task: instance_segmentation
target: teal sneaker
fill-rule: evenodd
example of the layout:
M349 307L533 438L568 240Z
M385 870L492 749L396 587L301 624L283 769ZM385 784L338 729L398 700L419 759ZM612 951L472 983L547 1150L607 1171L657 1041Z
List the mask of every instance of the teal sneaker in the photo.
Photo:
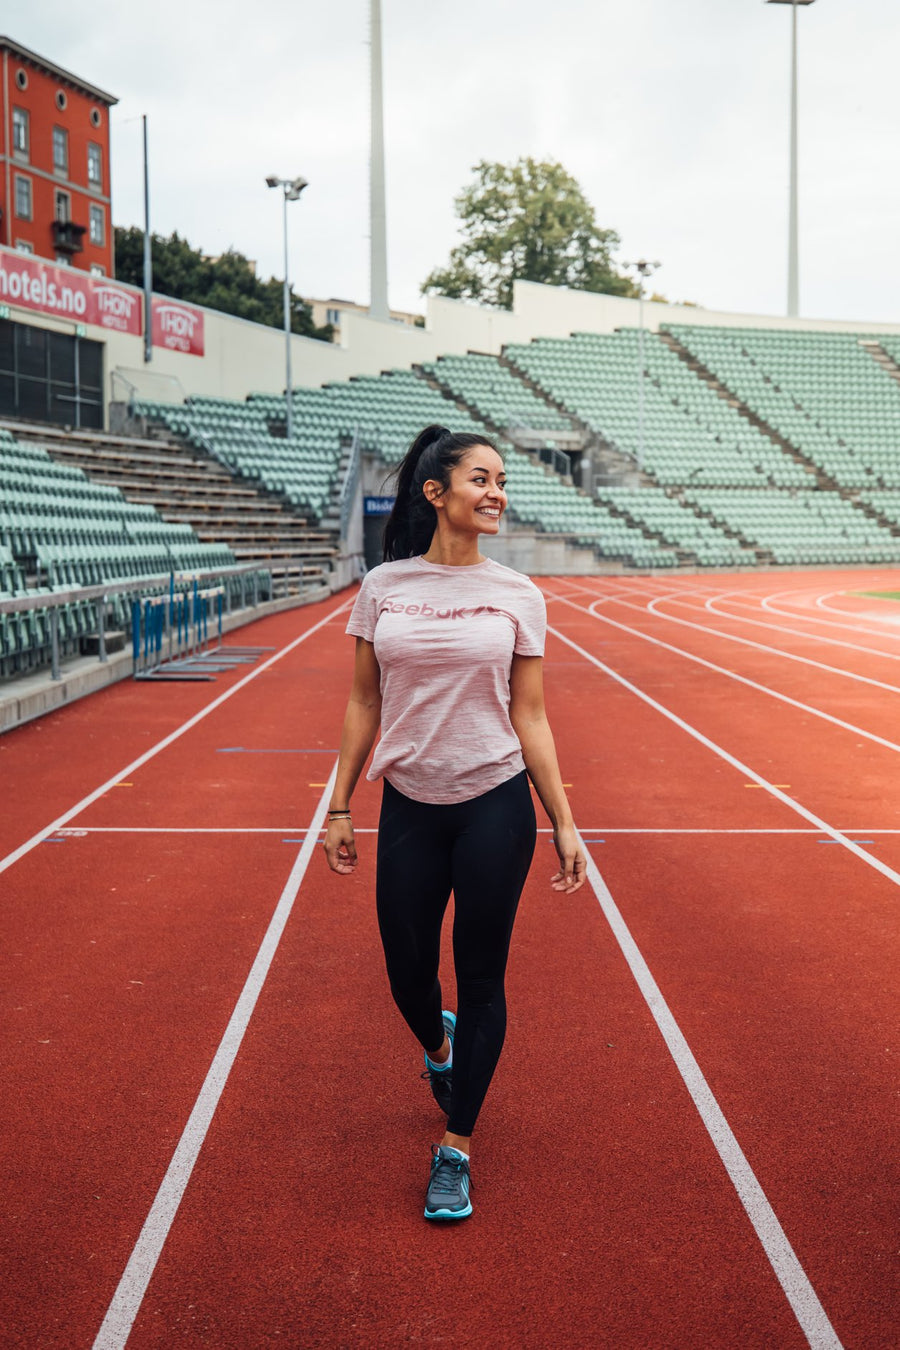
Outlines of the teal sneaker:
M425 1070L420 1077L430 1079L431 1089L437 1103L445 1114L449 1114L452 1083L452 1068L443 1070L433 1066L426 1053L425 1058ZM449 1038L452 1046L455 1033L456 1018L453 1012L443 1010L442 1016L445 1033Z
M464 1219L473 1213L470 1197L470 1168L468 1159L456 1149L448 1146L433 1146L433 1156L430 1179L426 1195L424 1215L426 1219L442 1221Z

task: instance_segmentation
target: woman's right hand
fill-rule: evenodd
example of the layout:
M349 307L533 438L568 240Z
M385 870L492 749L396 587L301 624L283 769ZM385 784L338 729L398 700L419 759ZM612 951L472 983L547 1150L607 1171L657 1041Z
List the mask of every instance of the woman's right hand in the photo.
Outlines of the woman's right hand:
M352 820L348 817L329 821L323 844L328 864L332 871L342 874L351 874L355 869L358 861Z

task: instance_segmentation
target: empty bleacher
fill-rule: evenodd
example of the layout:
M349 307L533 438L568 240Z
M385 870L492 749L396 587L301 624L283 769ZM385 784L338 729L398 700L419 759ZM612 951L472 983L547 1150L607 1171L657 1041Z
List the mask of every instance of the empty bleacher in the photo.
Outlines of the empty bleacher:
M162 414L170 431L211 451L222 465L323 524L327 524L348 443L354 437L389 464L397 462L417 429L431 421L446 422L456 429L505 434L516 427L539 427L549 447L554 434L585 427L640 473L626 485L604 484L591 496L509 446L510 520L522 527L563 535L594 549L598 559L636 567L728 567L778 563L843 563L896 559L898 542L890 512L880 497L859 495L900 485L900 458L893 451L895 427L900 427L900 386L886 367L894 358L886 341L877 360L859 336L677 326L643 337L643 409L639 425L637 373L640 337L637 330L546 339L508 346L501 358L477 353L444 356L423 366L294 392L292 439L284 437L284 399L256 394L243 403L199 398ZM774 490L773 518L761 529L754 506L765 491ZM822 493L841 503L834 508L819 498Z
M679 560L687 565L694 562L701 566L722 567L753 566L758 560L750 542L742 543L713 520L696 512L690 503L670 495L660 487L647 486L643 487L598 487L598 499L613 512L636 525L679 552Z
M669 325L665 331L748 409L775 431L836 487L847 489L900 486L900 385L873 356L873 347L891 345L891 340L846 333L688 327Z
M600 559L620 561L634 568L673 568L680 561L676 551L636 523L616 515L605 505L577 492L558 475L547 471L531 456L515 450L508 450L506 456L509 509L514 519L544 531L569 535L577 545L591 547Z
M189 528L164 522L152 505L130 502L115 485L92 481L79 467L55 461L44 447L17 439L8 429L0 428L0 598L53 597L54 592L131 581L138 590L143 580L176 572L235 566L234 554L222 544L203 545ZM37 609L0 615L0 675L18 674L48 663L51 642L49 610ZM76 653L81 639L96 629L95 605L76 600L59 608L61 654ZM119 594L110 597L109 615L115 625L123 626L128 618L125 599Z
M767 551L775 563L784 565L839 564L874 564L895 561L900 557L900 541L885 524L869 517L835 492L737 489L728 491L720 490L687 490L684 498L719 524L740 532L742 536Z
M561 414L546 398L542 398L527 384L495 356L476 353L441 356L436 362L423 363L421 370L453 398L460 400L481 420L499 432L507 432L518 426L547 432L548 443L553 444L553 432L572 430L572 419Z
M165 434L152 439L60 437L51 445L52 453L83 468L93 480L115 485L129 500L145 504L170 524L186 529L194 540L190 555L180 559L180 566L214 565L200 560L225 543L239 564L255 563L272 574L279 589L308 588L325 584L337 549L333 530L310 524L308 518L277 499L248 472L236 478L235 452L228 453L230 442L251 443L253 420L238 434L243 404L229 403L227 434L231 442L211 441L206 430L215 425L215 415L211 420L203 400L197 413L188 405L142 404L136 409L143 422Z
M644 365L643 418L638 413L638 370L640 334L635 329L608 335L578 333L567 339L539 339L529 344L508 346L505 354L512 363L610 443L640 465L658 485L681 485L687 482L713 486L803 485L811 480L804 468L786 456L773 440L743 418L691 372L656 334L644 333Z

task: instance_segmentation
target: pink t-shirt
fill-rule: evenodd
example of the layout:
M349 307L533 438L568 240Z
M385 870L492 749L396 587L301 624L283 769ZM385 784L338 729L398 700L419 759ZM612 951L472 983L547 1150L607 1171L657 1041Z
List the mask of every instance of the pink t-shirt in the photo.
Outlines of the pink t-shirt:
M509 679L513 654L543 656L547 609L541 593L529 578L490 559L467 567L432 564L418 557L381 564L366 574L345 631L373 643L380 669L382 701L381 734L367 777L372 781L384 775L403 795L426 803L453 803L478 797L524 770L521 746L509 720Z

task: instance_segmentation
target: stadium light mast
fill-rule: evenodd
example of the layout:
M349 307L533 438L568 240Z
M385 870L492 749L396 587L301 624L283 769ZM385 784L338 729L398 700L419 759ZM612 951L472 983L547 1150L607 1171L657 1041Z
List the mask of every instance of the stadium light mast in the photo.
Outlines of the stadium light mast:
M283 286L283 297L286 363L286 431L288 440L291 439L293 426L292 405L291 338L290 307L290 290L288 274L288 255L287 202L297 200L308 183L302 176L289 180L272 175L266 178L266 185L271 188L283 188L284 281Z
M645 377L643 308L645 279L661 266L660 262L641 259L635 262L624 262L623 266L637 273L639 280L639 330L638 353L638 425L637 448L637 468L640 473L643 468L644 446L644 391Z
M797 5L811 5L815 0L766 0L769 4L790 4L792 12L791 76L789 222L788 231L788 280L787 311L788 317L797 317L799 310L799 254L798 231L798 153L797 108L798 104L797 85Z
M371 96L370 127L371 131L370 156L370 317L387 323L390 317L388 301L387 269L386 209L381 26L381 0L370 0L370 92Z
M144 363L151 363L153 354L152 341L152 259L150 225L150 200L147 114L142 114L143 156L144 224L143 253L144 323Z

